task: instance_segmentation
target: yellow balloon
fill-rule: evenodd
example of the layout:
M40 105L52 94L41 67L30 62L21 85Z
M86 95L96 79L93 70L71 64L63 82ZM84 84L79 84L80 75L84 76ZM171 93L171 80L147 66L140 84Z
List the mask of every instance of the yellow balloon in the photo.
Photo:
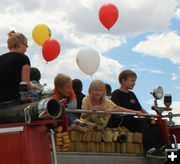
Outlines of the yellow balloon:
M39 45L42 46L46 40L50 39L51 37L51 32L48 26L44 24L39 24L35 26L32 32L32 36L34 41Z

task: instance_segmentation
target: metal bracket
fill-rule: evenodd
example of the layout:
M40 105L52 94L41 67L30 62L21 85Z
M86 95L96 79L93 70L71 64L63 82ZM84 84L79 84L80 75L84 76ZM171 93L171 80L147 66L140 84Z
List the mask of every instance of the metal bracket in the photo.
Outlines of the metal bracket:
M50 135L52 147L53 160L53 164L57 164L56 150L55 147L54 132L51 128L50 130Z
M28 106L24 109L24 115L26 124L27 123L31 123L31 118L29 110L30 109L30 105Z
M167 122L168 124L168 126L174 126L175 124L176 123L172 120L173 116L172 112L170 112L168 113L169 121Z
M165 111L169 111L171 108L162 107L153 106L151 107L153 111L154 110L159 113L161 114Z
M174 148L177 149L178 149L178 144L177 143L176 136L173 134L171 134L170 137L171 140L174 140L171 142L174 142Z

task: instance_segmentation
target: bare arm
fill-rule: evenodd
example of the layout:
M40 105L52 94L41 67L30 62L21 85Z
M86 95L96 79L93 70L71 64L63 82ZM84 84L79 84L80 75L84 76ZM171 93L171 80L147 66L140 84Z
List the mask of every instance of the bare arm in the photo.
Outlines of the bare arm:
M142 107L141 111L142 113L147 114L149 113L144 109Z
M32 89L32 85L30 83L30 66L28 65L23 65L21 75L21 81L27 82L28 84L28 89Z
M35 90L39 90L40 92L40 90L39 86L35 84L31 84L32 88Z
M25 65L22 67L21 80L22 81L29 83L28 84L28 90L32 89L36 90L40 90L40 89L37 85L33 84L30 83L30 66L29 65Z
M149 117L152 119L151 123L154 124L156 124L155 119L154 117ZM141 112L145 114L149 114L146 110L142 108L141 111Z
M76 99L73 99L69 101L66 105L67 105L67 109L74 109L75 110L77 106L77 102Z
M112 112L125 112L134 113L138 115L138 116L142 116L144 114L140 111L137 111L125 108L123 107L118 106L114 107L111 111Z

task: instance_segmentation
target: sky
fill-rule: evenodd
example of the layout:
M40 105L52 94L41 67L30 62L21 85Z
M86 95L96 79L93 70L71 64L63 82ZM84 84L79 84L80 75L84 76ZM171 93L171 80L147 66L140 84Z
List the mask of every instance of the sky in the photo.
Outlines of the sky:
M29 47L25 54L30 58L31 66L36 67L41 71L42 77L40 82L43 84L47 82L47 86L53 88L54 77L59 73L63 73L69 75L72 79L77 78L83 82L83 93L87 94L88 88L92 80L98 79L111 85L113 91L119 87L118 76L121 71L127 69L133 69L137 74L136 84L133 90L138 98L142 106L150 113L156 113L150 109L153 104L153 98L150 92L157 86L162 86L164 90L164 94L172 94L172 113L180 113L180 22L180 0L108 0L55 0L51 1L45 0L18 0L15 2L12 0L5 1L0 1L0 54L8 52L6 40L8 39L7 34L10 30L23 33L28 39L28 43ZM47 63L42 54L42 47L35 43L32 36L32 31L37 24L44 24L48 26L51 31L51 38L59 42L61 49L57 58ZM97 51L100 58L100 64L96 72L91 76L86 74L81 71L76 62L76 58L79 51L84 48L91 48ZM119 12L118 19L112 28L108 31L100 22L98 13L102 5L107 3L111 3L115 5ZM180 117L172 119L178 124L180 124ZM159 100L158 103L160 106L164 106L163 101Z

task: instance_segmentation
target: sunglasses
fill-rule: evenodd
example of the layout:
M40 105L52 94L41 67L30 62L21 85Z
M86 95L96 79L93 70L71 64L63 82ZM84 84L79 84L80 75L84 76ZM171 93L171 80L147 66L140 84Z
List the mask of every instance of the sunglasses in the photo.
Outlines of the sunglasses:
M26 43L22 43L27 47L28 49L28 45Z
M26 43L22 42L22 45L23 43L26 47L27 49L29 47Z

